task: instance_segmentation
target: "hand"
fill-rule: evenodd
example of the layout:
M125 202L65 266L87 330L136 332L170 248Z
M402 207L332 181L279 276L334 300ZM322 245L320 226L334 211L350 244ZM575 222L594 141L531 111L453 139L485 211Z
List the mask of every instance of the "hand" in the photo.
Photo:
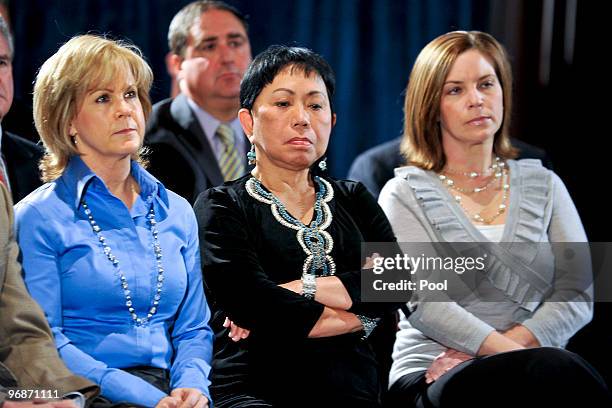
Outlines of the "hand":
M541 345L537 339L529 329L519 323L509 329L500 333L504 336L527 348L531 348L540 347Z
M192 84L197 83L197 79L206 73L210 63L209 59L202 57L191 58L185 59L181 62L179 71L177 73L176 78L177 82L182 89L188 84Z
M202 394L200 390L193 388L176 388L171 392L171 396L180 401L178 408L201 408L208 407L208 400L206 396Z
M472 359L473 357L465 353L452 349L448 349L436 357L428 369L425 376L427 385L437 380L447 372L456 366L465 361Z
M176 398L172 397L168 395L158 401L156 406L154 407L157 408L178 408L181 402L178 398Z
M381 257L379 253L374 253L370 256L372 257L366 257L366 260L363 266L362 265L362 269L372 269L374 266L374 259L378 258L382 258Z
M301 280L294 280L292 281L278 285L279 286L289 290L300 295L302 294L303 290L303 285Z
M56 401L5 401L3 407L6 408L63 408L77 408L73 401L69 400L60 400Z
M234 323L226 317L222 327L230 327L230 331L229 336L234 342L238 342L242 339L246 339L250 334L250 330L241 328Z
M166 396L159 401L158 402L155 408L178 408L181 402L180 400L174 397L170 396Z

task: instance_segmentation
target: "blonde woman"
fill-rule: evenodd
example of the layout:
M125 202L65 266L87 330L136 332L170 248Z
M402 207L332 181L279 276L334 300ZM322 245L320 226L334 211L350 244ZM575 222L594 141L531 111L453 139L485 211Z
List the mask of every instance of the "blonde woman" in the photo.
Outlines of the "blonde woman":
M103 396L112 403L126 402L132 405L167 407L203 407L208 405L208 379L212 348L212 333L208 325L209 312L202 288L196 221L192 209L186 201L165 188L139 164L146 119L152 107L148 95L153 74L135 46L90 35L72 38L42 65L33 90L35 123L47 151L41 165L45 184L16 205L17 235L22 249L26 283L33 296L46 312L60 355L70 369L100 385Z

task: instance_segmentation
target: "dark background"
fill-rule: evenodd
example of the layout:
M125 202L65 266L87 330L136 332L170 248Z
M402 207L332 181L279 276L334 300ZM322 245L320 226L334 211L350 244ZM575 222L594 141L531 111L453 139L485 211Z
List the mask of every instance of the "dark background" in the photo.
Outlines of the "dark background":
M378 0L288 0L228 1L250 16L250 37L254 55L273 43L307 46L322 54L331 64L337 74L337 93L335 99L338 121L330 143L329 168L333 176L344 178L355 156L370 147L399 136L402 128L403 93L413 61L422 47L436 36L451 30L481 30L489 32L507 47L515 71L513 136L544 148L552 158L556 171L565 182L578 208L591 241L609 241L610 207L607 187L610 131L604 128L608 95L605 91L610 70L596 51L609 55L609 44L600 33L606 31L605 24L596 24L596 15L601 13L599 2L583 0ZM189 1L151 0L73 0L69 1L13 0L9 4L16 47L14 64L15 94L22 106L31 107L32 83L38 68L61 44L76 34L89 32L106 33L130 40L140 47L154 71L155 79L152 96L155 102L168 96L170 82L163 62L167 51L167 29L172 16ZM612 379L607 348L612 345L612 336L606 328L611 304L598 304L594 321L573 340L571 346L589 359L608 379ZM9 114L2 126L15 128ZM595 270L599 273L612 273L608 270Z

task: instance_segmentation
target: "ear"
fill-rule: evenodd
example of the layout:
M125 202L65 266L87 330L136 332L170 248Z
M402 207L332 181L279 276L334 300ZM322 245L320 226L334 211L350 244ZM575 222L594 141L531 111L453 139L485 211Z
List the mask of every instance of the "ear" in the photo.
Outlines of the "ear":
M78 133L75 127L72 122L70 122L68 131L68 135L72 136L77 134Z
M178 55L171 52L168 52L165 59L167 71L168 73L173 79L178 80L178 76L181 69L181 65L183 58Z
M337 116L335 112L332 116L332 129L336 124L336 122Z
M254 141L253 131L254 123L253 118L251 112L245 108L241 108L238 113L238 117L244 132L251 143L255 142Z

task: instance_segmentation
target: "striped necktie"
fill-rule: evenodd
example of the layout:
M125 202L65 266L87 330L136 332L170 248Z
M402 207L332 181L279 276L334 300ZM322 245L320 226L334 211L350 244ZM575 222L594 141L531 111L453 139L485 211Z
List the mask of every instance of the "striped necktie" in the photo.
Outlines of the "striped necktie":
M4 184L8 191L10 192L11 190L6 169L6 167L3 155L1 156L0 157L0 183Z
M245 170L237 148L235 144L235 139L233 129L225 124L220 124L216 131L216 135L222 143L223 149L219 158L219 165L225 181L233 180L243 175Z

